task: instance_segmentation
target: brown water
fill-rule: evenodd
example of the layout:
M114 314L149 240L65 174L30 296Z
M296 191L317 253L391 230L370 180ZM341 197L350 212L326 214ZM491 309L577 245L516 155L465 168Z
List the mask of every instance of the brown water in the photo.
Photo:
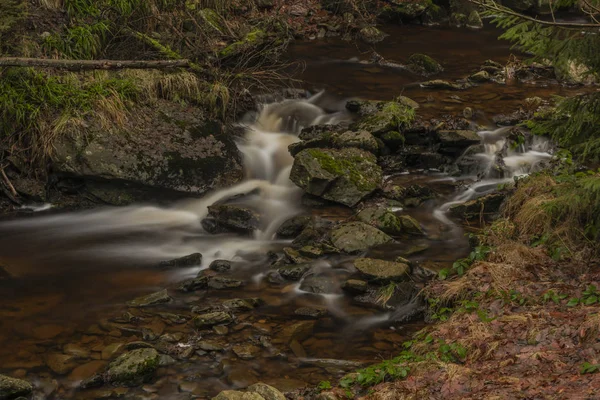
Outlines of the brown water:
M100 398L122 395L132 398L178 399L183 398L209 398L226 387L241 387L260 380L286 390L338 377L345 372L357 368L355 364L341 366L311 359L334 359L366 363L393 356L410 333L421 327L421 323L401 324L387 322L382 310L357 306L341 294L325 296L298 292L295 283L272 284L255 278L268 269L267 250L282 250L287 243L265 243L260 251L252 251L239 258L230 276L245 282L243 288L182 293L172 289L182 280L195 275L199 269L165 270L155 268L166 252L152 252L153 248L167 249L174 236L192 249L205 238L167 229L117 234L111 231L89 235L64 237L60 228L46 230L7 228L0 227L0 262L17 278L0 282L0 373L26 378L37 385L37 399ZM310 89L323 88L342 97L390 99L402 93L421 103L421 114L427 116L461 112L466 105L480 111L483 121L496 114L516 111L524 98L534 96L548 97L566 90L553 83L535 84L482 85L465 91L455 92L425 90L411 84L422 79L404 71L347 61L352 58L369 59L369 48L334 38L293 44L289 58L306 62L306 68L301 77ZM391 26L383 29L391 35L375 49L388 60L403 62L414 52L425 52L438 60L446 67L441 79L461 78L473 72L486 58L505 63L511 53L509 45L495 40L498 32ZM416 183L433 186L443 197L406 211L422 223L429 235L426 239L405 240L398 244L373 250L372 254L389 259L419 247L423 250L410 255L410 259L440 268L465 255L468 247L462 228L448 228L432 217L432 210L455 192L454 182L441 182L429 175L414 173L394 178L397 184ZM140 388L101 388L80 391L75 389L78 383L103 368L113 356L114 345L153 338L163 337L154 343L178 360L175 364L161 367L155 380ZM222 335L211 330L198 331L188 322L192 316L190 305L210 307L220 304L224 299L260 297L266 305L252 311L236 313L236 322ZM146 309L129 308L125 303L137 296L157 291L169 286L174 303ZM341 281L351 275L345 258L329 259L328 279ZM295 323L310 325L314 323L313 334L301 336L293 351L288 344L288 332ZM328 315L313 320L296 315L294 310L304 306L321 306L329 309ZM254 345L257 353L253 359L242 360L230 350L233 344ZM74 348L82 350L63 368L49 368L54 354L72 353ZM329 208L312 212L333 220L350 217L351 211L340 208ZM186 354L186 349L206 340L223 347L223 351L196 351ZM231 236L211 238L213 248L218 250ZM122 314L131 313L124 321Z

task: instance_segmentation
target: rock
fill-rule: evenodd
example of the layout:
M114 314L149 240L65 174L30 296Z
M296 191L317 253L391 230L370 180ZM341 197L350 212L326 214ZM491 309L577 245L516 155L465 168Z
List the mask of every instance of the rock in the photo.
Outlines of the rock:
M280 391L273 387L260 382L250 386L247 388L248 392L252 392L257 393L262 396L266 400L286 400L286 398Z
M28 382L20 379L16 379L5 375L0 375L0 400L12 400L17 398L21 396L29 396L33 390L33 386Z
M188 267L197 266L201 265L202 259L202 253L194 253L189 255L175 259L160 262L158 266L164 268L169 267Z
M476 10L473 10L469 15L466 22L468 28L479 29L483 28L483 22L479 14Z
M358 270L362 274L370 280L382 282L407 280L409 277L410 268L407 264L369 258L359 258L354 261L354 265Z
M481 83L487 82L491 80L492 78L488 72L486 71L479 71L469 77L469 80L474 82Z
M242 311L249 311L265 303L259 298L248 298L246 299L232 299L224 301L223 304L226 308L233 310Z
M480 143L481 139L476 132L468 130L441 130L437 132L437 137L440 143L438 152L453 157L458 157L470 146Z
M216 396L211 399L213 400L243 400L243 397L244 393L239 391L230 390L226 390L221 392Z
M232 349L235 354L240 358L244 360L248 360L256 358L261 352L261 348L251 344L237 344L239 345L234 345Z
M223 312L210 312L212 313L207 313L196 316L193 320L194 327L201 329L205 328L209 328L215 325L225 325L229 324L233 322L233 317L229 313Z
M295 357L300 358L306 358L307 354L304 348L298 341L294 340L289 344L289 346L293 353Z
M350 101L346 104L346 108L350 111L356 113L360 117L358 121L351 126L355 131L365 131L369 132L377 138L387 132L394 131L401 131L408 126L414 117L414 110L418 107L418 103L404 96L400 96L393 101L388 102L374 101Z
M466 89L472 85L464 83L460 84L461 83L452 83L447 81L441 80L431 80L424 82L420 83L421 87L430 89L451 90L462 90Z
M172 301L172 298L168 294L167 288L163 290L155 293L153 293L145 296L139 297L129 302L128 305L134 307L146 307L155 305L168 303Z
M360 39L369 44L373 44L382 41L387 35L374 26L369 26L364 28L359 31L359 35Z
M335 229L331 233L331 239L334 246L344 252L349 253L353 253L367 250L375 246L387 243L393 241L392 238L379 230L369 225L362 222L350 222L342 225Z
M107 345L103 350L102 348L101 357L104 360L109 360L111 359L124 348L124 343L114 343Z
M222 277L216 276L218 277L211 277L208 282L208 287L214 289L220 290L221 289L228 289L237 288L243 286L244 282L234 279L226 277Z
M365 223L369 224L382 231L388 234L397 236L402 233L402 222L398 216L384 207L375 207L369 207L363 210L357 215L358 219Z
M349 279L342 285L342 289L352 294L356 294L365 293L368 289L368 284L366 281L355 279Z
M218 227L228 231L238 232L239 233L250 234L259 228L260 221L260 217L257 213L250 209L242 206L234 205L213 205L208 207L208 214L215 222Z
M340 148L346 148L350 147L357 148L367 151L376 155L379 153L379 146L374 136L367 131L363 130L361 131L347 131L338 135L334 139L333 143L335 147Z
M182 282L178 288L178 290L184 292L188 292L195 291L201 289L207 289L209 281L209 276L199 276L199 277Z
M281 331L281 336L288 345L292 340L296 340L300 343L310 337L313 333L315 325L315 321L306 320L308 321L300 321L287 326Z
M441 64L429 56L422 54L417 53L410 56L408 62L407 68L413 73L428 76L434 75L439 73L443 71L444 69Z
M462 204L455 205L450 207L450 211L453 215L461 218L465 220L478 220L482 218L488 220L496 218L500 210L500 208L506 197L506 193L494 193L472 200L468 201Z
M394 286L387 286L383 288L370 290L363 295L357 296L353 299L354 302L360 305L386 310L394 310L411 302L418 292L418 290L413 282L399 282L392 285Z
M380 139L391 151L395 151L399 148L403 146L405 142L405 138L403 134L397 131L391 131L385 133L381 135Z
M288 280L294 281L298 281L312 268L312 264L298 264L295 265L278 268L277 271L282 277Z
M278 228L277 232L277 236L283 238L293 238L297 237L308 224L312 221L310 216L296 216L287 220Z
M291 263L296 264L301 264L310 262L310 260L305 257L301 255L299 251L295 249L290 247L287 247L283 249L283 250L286 257Z
M242 180L244 173L239 151L232 137L226 133L225 127L217 121L201 122L201 117L185 108L180 108L168 102L160 102L147 110L141 107L135 113L131 113L123 128L124 133L113 132L104 128L99 123L93 123L74 134L61 135L54 144L54 151L51 159L53 171L58 174L73 175L80 177L133 182L142 187L155 187L183 192L202 193L214 188L230 186ZM123 203L130 203L135 199L128 199ZM154 112L158 106L161 112Z
M82 359L89 358L90 354L90 351L76 344L66 344L63 348L63 352L66 354L74 356L75 358Z
M421 228L419 223L412 217L408 215L403 215L399 217L402 226L401 231L405 234L415 236L425 236L425 234Z
M426 0L412 0L408 1L398 0L388 0L387 3L380 12L380 18L394 22L410 22L415 20L424 14L426 10L430 7L431 3Z
M140 384L150 379L158 368L160 359L160 354L154 349L144 348L142 349L133 350L123 354L109 364L106 374L106 380L111 383L120 385L131 386Z
M294 312L295 314L300 316L318 319L328 314L328 310L326 308L316 307L303 307L296 309Z
M304 278L299 289L306 292L318 294L335 293L339 292L339 287L337 282L328 275L311 275Z
M308 193L317 196L349 206L353 206L375 190L380 187L382 178L381 168L376 163L376 158L373 154L354 148L346 148L341 150L323 149L307 149L300 152L295 158L290 177L293 182Z

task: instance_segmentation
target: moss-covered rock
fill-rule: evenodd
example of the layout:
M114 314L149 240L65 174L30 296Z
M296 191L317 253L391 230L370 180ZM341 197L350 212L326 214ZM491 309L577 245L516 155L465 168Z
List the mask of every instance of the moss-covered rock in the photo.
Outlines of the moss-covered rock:
M294 238L298 236L311 221L311 216L295 216L285 221L277 230L277 236L283 238Z
M388 0L381 10L380 15L381 18L395 22L411 22L416 20L422 16L428 8L432 7L433 4L431 0L410 0L406 1L400 0Z
M358 148L372 153L376 155L379 153L379 145L376 139L368 131L346 131L341 133L325 131L311 134L309 139L294 143L289 146L290 153L294 156L304 149L313 148ZM306 137L309 135L300 135L302 136Z
M405 234L415 236L424 236L425 234L422 229L419 223L412 217L408 215L403 215L399 217L402 228L401 229L402 233Z
M429 89L452 90L463 90L468 88L472 86L467 83L454 83L447 81L437 79L439 80L432 80L420 83L421 87Z
M260 395L266 400L286 400L286 397L280 391L273 387L269 385L260 382L250 386L247 388L248 392L258 393Z
M216 230L216 233L222 230L250 234L260 227L260 215L254 211L246 207L236 205L222 204L220 205L212 205L208 207L208 217L214 221Z
M340 250L347 253L353 253L367 250L373 247L393 241L392 238L383 232L363 222L352 222L341 225L331 232L331 240L334 246Z
M33 392L33 386L29 382L22 380L3 375L0 375L0 400L12 400L22 396L28 396Z
M405 142L405 138L403 134L397 131L391 131L383 134L380 138L383 143L390 149L394 151L403 146Z
M307 149L300 152L295 158L290 177L292 181L307 193L349 206L353 206L375 190L380 187L382 178L381 168L376 163L376 157L372 154L356 148L347 148L339 150L323 149Z
M359 31L359 35L360 39L366 43L373 44L382 41L387 35L377 28L373 26L369 26L364 28Z
M488 72L484 70L482 70L470 76L469 75L469 80L473 82L480 83L489 82L492 78Z
M106 381L115 384L131 386L140 384L152 378L159 365L160 359L160 355L155 349L149 348L140 348L123 354L109 364L106 374Z
M407 68L412 72L420 75L429 76L437 74L443 71L444 69L441 64L431 57L424 54L417 53L410 56L408 62Z
M134 307L147 307L155 305L168 303L172 301L172 299L169 295L167 289L154 293L145 296L139 297L129 302L128 305Z
M475 29L479 29L483 28L483 22L479 14L476 10L472 10L467 19L466 23L469 28Z
M193 323L195 327L201 329L205 328L209 328L216 325L226 325L232 323L233 319L232 315L226 312L218 311L217 312L205 313L197 316L193 319Z
M458 157L470 146L480 143L481 139L476 132L468 130L441 130L436 133L439 141L439 153L453 157Z
M277 270L280 275L284 278L288 280L294 281L298 281L311 269L312 265L307 263L302 264L293 265L282 267Z
M354 265L360 273L370 280L381 282L396 281L407 280L410 272L410 268L407 264L382 260L369 258L359 258L354 261Z
M357 216L361 221L369 224L390 235L397 236L402 234L402 222L398 216L384 207L378 207L369 207L361 211Z
M346 105L348 109L357 113L361 117L353 126L355 130L369 132L378 138L386 132L395 131L400 131L409 126L415 116L415 110L419 105L411 99L401 96L394 101L388 102L350 102Z
M262 45L267 36L265 32L259 29L255 29L247 34L241 40L234 42L223 49L219 53L220 58L229 58L241 55L245 52L249 51Z

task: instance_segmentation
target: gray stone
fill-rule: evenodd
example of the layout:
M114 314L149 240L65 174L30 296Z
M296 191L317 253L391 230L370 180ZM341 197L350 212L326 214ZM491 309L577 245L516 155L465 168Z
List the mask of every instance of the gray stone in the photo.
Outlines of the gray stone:
M428 76L437 74L443 71L444 69L440 63L435 60L431 57L424 54L417 53L410 56L408 62L407 66L410 71L414 73L423 75Z
M298 264L296 265L286 266L277 269L277 272L284 278L288 280L294 281L298 281L311 269L312 265L310 264Z
M230 270L232 265L230 261L226 260L215 260L209 265L209 269L210 269L217 272L226 272Z
M223 306L229 309L239 311L249 311L265 303L259 298L247 298L245 299L233 299L227 300L223 302Z
M211 277L208 282L208 287L214 289L220 290L221 289L228 289L237 288L243 286L244 282L239 280L226 277Z
M145 348L141 349L133 350L123 354L109 364L106 374L106 380L111 383L128 386L133 385L138 385L146 381L152 377L159 366L160 358L160 354L154 349Z
M243 397L244 393L239 391L230 390L226 390L221 392L216 396L211 399L214 400L243 400Z
M303 307L296 309L294 312L295 314L300 316L312 318L320 318L328 314L328 312L327 308L315 307Z
M256 358L261 352L261 348L257 346L250 344L237 344L239 345L234 345L232 349L235 354L241 359L248 360Z
M3 375L0 375L0 400L12 400L17 398L21 396L29 396L33 390L33 386L29 382L22 380Z
M250 392L258 393L266 400L286 400L285 396L281 392L275 388L266 384L260 382L255 384L248 387L247 390Z
M301 283L300 290L311 293L320 294L324 294L339 293L339 287L338 282L327 275L311 275L304 278Z
M481 83L487 82L491 80L492 78L488 72L486 71L479 71L469 77L469 80L474 82Z
M375 246L387 243L393 241L392 238L379 230L369 225L362 222L350 222L342 225L331 232L331 239L334 246L342 251L349 253L353 253L367 250Z
M233 322L233 317L229 313L223 312L213 312L209 313L203 314L197 316L193 319L193 323L196 328L209 328L215 325L224 325L229 324Z
M354 266L365 276L370 280L383 282L392 281L407 280L409 276L410 268L407 264L388 261L369 258L359 258L354 261Z
M470 146L480 143L481 139L476 132L468 130L442 130L437 132L437 136L440 143L438 152L453 157L458 157Z
M205 289L208 287L209 277L207 276L200 276L193 279L189 279L181 283L177 290L184 292L188 292L195 291L201 289Z
M466 83L452 83L447 81L441 80L431 80L429 81L423 82L419 85L424 88L432 89L451 90L463 90L473 86Z
M344 283L342 287L343 290L353 294L357 294L366 292L368 289L368 284L366 281L354 279L350 279L345 282Z
M172 298L168 294L167 288L164 290L144 296L135 299L129 302L128 305L134 307L146 307L155 305L168 303L172 301Z
M374 206L375 207L369 207L363 210L357 215L358 219L365 223L369 224L382 231L390 235L398 236L403 233L402 230L402 221L396 214L388 210L387 208Z
M278 228L277 233L278 236L284 238L294 238L300 234L305 227L309 224L311 220L311 216L297 216L291 218L287 220Z
M363 150L352 148L346 148L337 150L329 149L307 149L300 152L295 158L290 179L307 193L349 206L353 206L375 190L380 187L382 178L381 168L377 165L375 156Z
M203 193L211 189L230 186L242 180L244 175L240 153L233 139L219 122L204 122L200 125L190 128L201 120L187 109L178 109L174 102L157 104L152 107L159 107L162 112L153 112L155 108L146 110L142 108L135 113L131 113L123 129L125 133L112 132L94 120L75 134L61 135L55 143L51 160L54 172L72 175L133 182L149 187L156 187L184 192ZM123 203L133 202L132 198Z
M167 268L168 267L188 267L197 266L201 265L202 259L202 253L194 253L189 255L175 259L160 262L159 267Z
M506 197L506 193L494 193L450 207L450 213L465 220L477 220L482 219L490 220L496 218L498 215L502 204Z
M217 227L229 231L250 234L260 227L260 217L258 213L246 207L228 204L222 205L213 205L208 207L208 216L214 220Z
M387 35L374 26L369 26L364 28L359 31L359 36L364 43L372 44L377 43L383 40Z

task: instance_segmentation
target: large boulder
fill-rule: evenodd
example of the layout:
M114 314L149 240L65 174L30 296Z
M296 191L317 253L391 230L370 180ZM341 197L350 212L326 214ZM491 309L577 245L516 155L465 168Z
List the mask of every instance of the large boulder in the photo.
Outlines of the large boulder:
M387 102L379 101L349 101L346 106L348 110L357 114L361 118L351 127L357 131L365 131L369 132L375 136L380 137L387 132L396 131L401 131L410 125L415 115L415 110L419 104L406 97L400 96L394 101Z
M348 131L342 132L322 131L311 134L309 139L294 143L289 146L290 153L294 156L304 149L313 148L345 148L352 147L361 149L377 155L379 152L379 145L375 137L365 130L360 131Z
M149 348L140 348L123 354L109 364L106 374L106 381L115 384L129 386L141 384L151 378L159 366L160 359L160 355L155 349Z
M407 280L410 272L410 267L407 263L394 262L369 258L359 258L354 261L354 265L360 273L370 280L379 282L396 281Z
M355 148L335 149L307 149L300 152L295 158L290 178L294 183L310 194L349 206L353 206L380 187L382 179L382 172L374 155L365 151Z
M22 396L27 396L31 394L33 390L33 386L29 382L22 380L3 375L0 375L0 400L12 400Z
M232 138L221 124L201 122L202 118L174 109L168 117L149 109L147 113L140 110L132 115L124 128L125 133L113 132L93 126L82 133L61 136L56 142L52 160L53 171L57 173L98 179L99 178L130 182L147 186L199 194L218 187L229 186L242 180L244 174L240 153ZM173 105L165 104L166 113Z
M363 222L351 222L340 226L331 232L331 241L336 248L347 253L353 253L367 250L375 246L387 243L393 241L392 238L383 232Z

